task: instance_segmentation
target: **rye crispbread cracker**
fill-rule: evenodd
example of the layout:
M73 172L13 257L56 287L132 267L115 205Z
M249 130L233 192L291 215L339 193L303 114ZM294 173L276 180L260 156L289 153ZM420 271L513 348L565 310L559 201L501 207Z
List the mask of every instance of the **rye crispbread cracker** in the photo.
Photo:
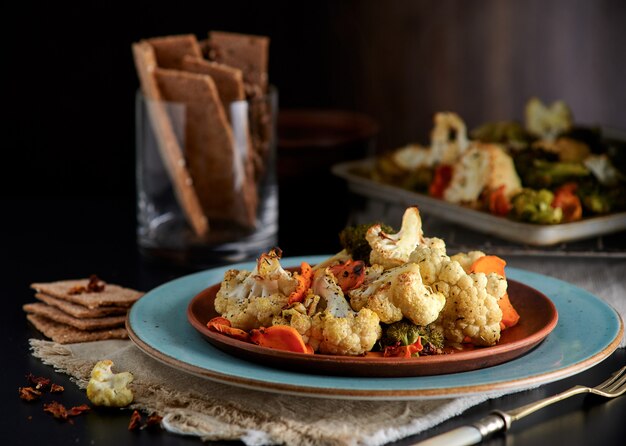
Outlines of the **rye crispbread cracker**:
M248 147L244 141L243 147L235 146L235 141L218 94L215 84L210 76L206 75L157 68L154 73L163 99L186 104L185 153L190 172L205 213L210 220L217 219L236 222L251 229L255 225L257 200L256 185L246 173Z
M178 35L150 38L145 40L153 47L155 54L158 67L172 69L182 69L182 61L185 56L190 56L199 58L202 57L202 51L199 43L195 35L191 34L186 34L182 35Z
M194 187L192 178L187 168L186 161L164 104L154 77L154 71L157 67L157 61L153 46L145 41L132 44L135 65L140 81L141 89L144 96L149 120L156 137L157 144L162 160L172 184L178 202L189 223L197 236L205 237L209 228L209 223L200 203L198 196Z
M263 92L267 91L268 83L269 38L265 36L259 36L217 31L211 31L209 34L209 42L210 48L209 53L212 60L227 65L241 69L246 83L258 85L262 88Z
M191 56L185 56L182 61L182 69L186 71L201 74L205 74L211 76L217 88L219 96L224 107L233 102L245 99L245 92L242 71L236 68L230 67L222 64Z
M47 283L34 283L29 286L38 292L81 305L90 308L97 308L105 306L129 307L141 297L144 293L131 289L121 287L117 285L106 283L104 289L99 292L85 292L78 294L72 294L71 290L77 287L85 287L89 284L89 279L82 279L78 280L66 280Z
M50 296L42 293L36 293L35 297L46 304L55 307L72 316L78 318L96 318L108 316L122 315L127 313L128 309L127 307L112 306L104 306L96 308L90 308Z
M33 314L27 314L27 319L33 324L35 328L46 336L56 342L63 344L94 341L112 339L124 339L128 337L127 331L123 328L106 329L93 331L87 331L79 330L73 327L53 321L45 317Z
M108 316L97 318L77 318L67 314L55 307L42 303L30 303L23 305L23 310L28 313L42 316L59 323L69 325L80 330L89 331L114 328L123 327L126 319L126 315Z

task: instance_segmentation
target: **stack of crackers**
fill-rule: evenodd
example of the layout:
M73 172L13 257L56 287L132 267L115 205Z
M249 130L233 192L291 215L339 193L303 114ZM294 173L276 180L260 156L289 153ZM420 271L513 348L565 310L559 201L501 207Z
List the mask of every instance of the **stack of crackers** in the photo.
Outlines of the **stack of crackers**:
M124 327L127 313L130 308L144 293L104 282L94 276L88 279L59 281L48 283L34 283L30 285L36 292L37 303L24 304L23 308L27 313L27 319L42 333L56 342L64 344L109 339L123 339L127 337L127 333Z
M210 32L206 40L200 41L192 34L150 38L134 43L132 49L148 116L162 160L181 208L195 234L203 238L209 232L209 224L223 227L235 225L245 230L255 229L258 200L257 186L266 168L270 144L271 111L263 100L268 92L268 61L269 37L222 32ZM178 138L173 117L168 114L167 102L185 104L184 138ZM231 105L244 102L248 108Z

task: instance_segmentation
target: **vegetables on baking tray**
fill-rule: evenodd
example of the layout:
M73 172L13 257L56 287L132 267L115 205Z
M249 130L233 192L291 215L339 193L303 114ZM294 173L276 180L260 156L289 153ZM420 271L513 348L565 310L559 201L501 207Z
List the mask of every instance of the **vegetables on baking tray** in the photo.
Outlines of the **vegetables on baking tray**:
M575 126L570 108L562 100L547 106L534 97L526 104L524 125L511 121L486 123L471 131L469 138L465 124L457 114L446 112L436 113L429 146L410 144L377 157L375 167L365 174L373 180L422 193L456 204L487 212L517 221L546 225L577 221L590 216L626 211L626 143L605 138L598 128Z
M520 318L508 298L504 259L477 251L448 256L444 240L424 236L418 207L409 207L404 213L400 230L396 232L381 224L347 228L341 234L342 251L312 267L304 262L298 271L286 270L280 263L282 252L277 248L260 256L253 271L230 269L226 273L214 300L215 310L221 315L207 322L207 328L211 331L265 347L305 354L362 355L370 353L390 357L408 357L443 353L445 348L470 344L474 347L492 346L498 343L502 331L515 325ZM364 253L364 243L370 247L369 258L354 260L352 252Z

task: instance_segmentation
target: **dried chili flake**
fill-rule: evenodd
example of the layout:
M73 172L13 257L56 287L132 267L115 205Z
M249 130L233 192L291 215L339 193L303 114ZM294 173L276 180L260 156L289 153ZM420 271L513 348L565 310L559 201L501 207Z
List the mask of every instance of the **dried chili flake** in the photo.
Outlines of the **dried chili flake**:
M64 391L64 387L60 385L53 383L52 382L50 389L50 393L60 393Z
M161 422L163 418L163 417L155 413L153 413L147 417L146 422L145 424L146 428L151 429L161 426Z
M50 402L52 403L44 404L43 408L44 412L47 412L53 415L55 419L60 419L65 421L69 421L69 414L65 406L56 401Z
M22 400L27 401L33 401L38 399L42 396L42 392L39 391L32 387L19 387L18 392L19 390L19 396Z
M104 291L105 287L105 283L99 279L96 275L91 275L87 287L87 291L90 292L100 292Z
M87 288L84 286L74 286L68 290L68 294L71 295L77 295L87 292Z
M142 419L140 413L136 410L134 410L131 416L130 421L128 426L128 430L132 431L140 428Z
M26 374L26 378L30 383L34 384L36 389L39 390L47 390L47 389L51 384L51 380L47 378L34 376L32 373Z
M90 411L91 407L86 404L85 404L78 406L73 406L70 410L69 408L68 414L71 416L76 416L82 414L82 413Z

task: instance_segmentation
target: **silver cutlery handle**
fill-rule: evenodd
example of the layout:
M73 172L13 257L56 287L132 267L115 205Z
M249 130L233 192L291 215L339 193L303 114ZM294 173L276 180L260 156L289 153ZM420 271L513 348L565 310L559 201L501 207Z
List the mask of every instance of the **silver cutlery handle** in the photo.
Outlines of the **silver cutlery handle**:
M414 444L414 446L468 446L477 444L494 433L504 430L506 426L504 419L497 415L490 415L469 426L463 426L420 442Z

